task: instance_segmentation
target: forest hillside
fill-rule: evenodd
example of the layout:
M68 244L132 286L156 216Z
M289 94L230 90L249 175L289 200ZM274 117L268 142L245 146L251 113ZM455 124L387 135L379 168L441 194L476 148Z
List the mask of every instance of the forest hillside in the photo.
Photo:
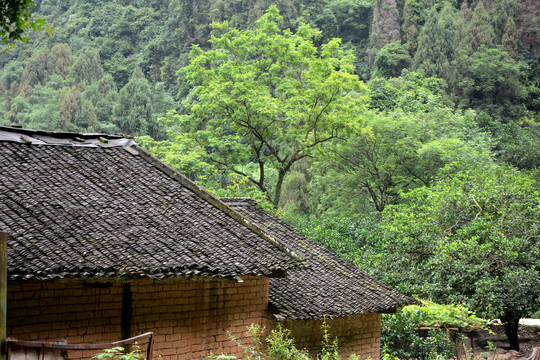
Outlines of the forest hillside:
M444 303L463 303L482 316L504 320L512 349L517 347L517 320L540 309L540 25L540 1L532 0L119 0L36 0L36 15L53 29L51 36L46 32L29 33L31 41L0 54L0 124L47 130L124 133L135 137L142 146L219 196L249 196L314 239L403 292Z

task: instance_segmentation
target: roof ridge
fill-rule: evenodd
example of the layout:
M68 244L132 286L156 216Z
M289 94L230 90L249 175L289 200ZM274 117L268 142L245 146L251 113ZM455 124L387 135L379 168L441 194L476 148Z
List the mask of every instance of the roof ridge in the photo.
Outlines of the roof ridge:
M321 319L325 315L331 317L342 317L372 312L385 312L414 301L361 269L353 263L342 258L334 251L314 241L278 217L265 211L259 206L255 206L256 202L243 198L224 198L223 201L236 209L249 219L267 228L272 235L281 239L287 239L291 247L306 256L306 262L314 272L307 272L302 269L289 271L286 279L271 279L270 284L269 302L277 309L274 317L280 321L284 319L295 320ZM297 292L288 292L293 287Z
M37 130L19 127L13 126L0 126L0 131L4 131L12 133L20 133L26 135L39 135L50 136L58 138L74 138L79 137L84 139L104 137L104 138L117 139L123 138L128 139L133 139L133 137L128 135L120 134L111 134L103 132L91 133L68 132L62 131L57 131Z
M99 148L117 148L121 147L132 154L137 155L132 146L135 142L132 137L121 135L113 135L106 133L88 133L56 132L26 129L11 127L0 126L0 141L22 143L29 145L58 146L88 147Z
M295 260L305 262L306 259L292 250L283 242L272 237L268 232L268 230L256 224L249 221L239 214L238 212L227 205L218 197L214 195L199 185L158 158L154 156L137 144L135 142L134 146L141 157L152 164L152 165L183 185L193 191L214 206L223 211L240 223L248 228L267 241L274 244L285 251L290 256ZM235 198L238 199L251 199L249 198Z

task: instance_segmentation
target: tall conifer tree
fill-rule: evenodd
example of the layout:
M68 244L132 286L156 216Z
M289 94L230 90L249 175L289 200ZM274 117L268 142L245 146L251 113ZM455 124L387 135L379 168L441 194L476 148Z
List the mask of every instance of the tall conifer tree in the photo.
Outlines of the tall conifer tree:
M64 78L68 75L73 64L73 58L71 49L68 44L62 43L64 44L57 44L52 47L51 52L51 56L52 56L55 69L55 73L60 75Z
M492 47L494 44L494 38L495 36L491 22L489 14L485 8L483 3L481 0L476 6L473 13L470 24L470 42L474 51L476 51L481 45L485 45L488 47Z
M510 17L506 23L502 37L501 43L503 46L505 51L515 60L517 60L517 55L519 43L519 33L516 27L514 20Z
M403 14L403 26L402 24L403 41L410 54L415 54L418 44L418 36L419 32L418 25L418 17L411 3L411 0L407 0L404 7Z
M506 31L506 27L510 18L514 23L515 28L515 21L520 11L521 6L519 0L499 0L495 2L495 4L492 13L492 21L496 44L502 44L502 39Z
M103 69L101 63L100 57L98 53L90 50L86 50L80 54L76 61L71 69L70 76L74 81L78 85L83 88L97 81L102 78L103 74Z
M452 74L451 63L457 54L458 34L456 20L462 15L447 1L439 13L433 7L428 14L425 25L420 34L418 42L418 48L414 60L414 68L423 70L426 76L431 77L441 77L447 79Z
M118 101L114 110L117 125L121 131L131 135L149 134L151 129L152 117L152 106L151 89L148 81L140 69L136 68L129 81L119 92L118 97Z
M81 92L74 86L70 88L66 88L62 90L59 96L58 105L60 113L57 125L55 130L70 131L74 131L77 129L75 123L76 116L80 109L82 99L81 96Z

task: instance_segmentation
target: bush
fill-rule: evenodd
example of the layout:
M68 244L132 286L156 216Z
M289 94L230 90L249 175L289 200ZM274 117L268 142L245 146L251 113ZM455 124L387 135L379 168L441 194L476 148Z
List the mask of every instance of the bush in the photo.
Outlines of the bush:
M146 358L145 354L142 353L138 344L136 342L132 347L131 351L126 353L125 348L121 347L114 347L110 349L105 349L100 353L94 355L91 359L100 360L145 360Z
M389 358L396 357L400 359L435 359L441 357L445 359L453 357L454 344L447 339L443 330L430 330L427 338L422 337L417 333L417 328L422 322L423 316L421 312L408 312L403 309L392 315L384 314L382 318L381 339L381 358Z
M312 360L306 349L300 350L296 348L294 341L291 336L291 330L283 328L280 324L266 337L267 348L265 353L262 350L263 345L262 338L265 328L253 323L247 330L247 335L251 340L248 345L244 345L238 341L239 340L229 333L229 338L237 344L243 351L244 359L249 360ZM325 320L321 327L323 334L322 349L318 355L316 360L341 360L338 350L338 345L337 338L332 339L330 329ZM206 359L217 360L233 360L237 357L223 354L221 355L209 355ZM348 360L358 360L359 358L355 355L351 355Z
M424 338L418 334L417 329L422 326L439 326L449 328L457 328L461 330L489 330L489 322L478 317L466 307L460 304L441 305L427 300L418 300L421 305L410 305L403 308L393 315L384 314L382 320L381 341L382 345L381 352L382 359L391 359L396 357L402 359L445 359L453 357L454 344L447 338L443 330L431 330L428 337Z
M412 305L404 307L402 311L409 313L420 313L421 321L420 325L427 326L440 326L450 328L456 328L469 331L474 330L488 330L489 321L478 317L466 307L460 304L452 304L448 305L438 304L428 300L419 300L422 305Z

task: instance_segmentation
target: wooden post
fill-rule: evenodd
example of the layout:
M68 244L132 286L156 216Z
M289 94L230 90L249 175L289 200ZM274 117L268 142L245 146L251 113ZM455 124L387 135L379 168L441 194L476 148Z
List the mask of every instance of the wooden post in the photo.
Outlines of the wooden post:
M7 233L0 232L0 360L6 360L6 356L7 318Z

